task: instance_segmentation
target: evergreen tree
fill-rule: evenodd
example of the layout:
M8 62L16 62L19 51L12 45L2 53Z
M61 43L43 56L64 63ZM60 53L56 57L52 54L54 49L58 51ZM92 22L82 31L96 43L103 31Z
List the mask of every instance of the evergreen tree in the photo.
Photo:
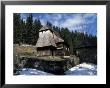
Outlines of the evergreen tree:
M33 38L32 42L33 40L32 44L35 45L39 37L39 28L40 30L42 26L40 20L35 20L33 24Z
M53 26L51 22L47 21L46 25L47 25L52 28L52 26Z
M14 44L20 44L21 42L22 37L21 28L21 21L20 14L16 13L14 15Z
M29 14L28 18L27 16L26 27L27 32L26 35L26 43L28 44L32 44L33 32L33 18L32 14Z
M71 55L73 52L73 45L71 36L71 32L67 29L69 28L61 28L61 36L64 40L67 45L69 45Z
M24 22L22 18L21 22L21 26L22 38L21 42L24 44L26 44L26 34L27 36L26 32L27 33L25 21Z
M31 15L30 13L26 20L26 22L23 21L23 19L21 19L20 14L16 13L14 15L14 44L18 44L22 43L35 45L38 39L39 35L39 29L41 29L42 25L39 19L37 21L37 18L34 22L33 19L32 13ZM73 54L73 51L74 49L81 41L86 40L90 42L94 45L97 46L97 36L93 36L89 34L81 32L74 31L70 32L68 28L63 28L63 27L61 28L57 26L53 26L53 24L47 21L47 25L51 27L54 30L59 33L59 34L64 40L65 44L67 44L69 46L71 54Z

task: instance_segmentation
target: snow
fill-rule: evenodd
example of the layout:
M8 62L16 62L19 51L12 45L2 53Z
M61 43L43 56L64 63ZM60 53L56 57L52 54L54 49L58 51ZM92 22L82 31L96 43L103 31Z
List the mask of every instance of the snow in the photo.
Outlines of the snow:
M67 71L66 70L65 75L97 75L97 65L91 64L83 63L78 65L74 67L73 67Z
M19 71L19 75L51 75L53 74L42 71L30 68L24 68Z
M76 66L71 68L65 72L64 71L65 75L97 75L97 65L92 64L88 63L90 64L86 63L81 63L83 64L80 64ZM29 68L24 68L18 71L19 75L55 75L50 73L49 73L35 69Z

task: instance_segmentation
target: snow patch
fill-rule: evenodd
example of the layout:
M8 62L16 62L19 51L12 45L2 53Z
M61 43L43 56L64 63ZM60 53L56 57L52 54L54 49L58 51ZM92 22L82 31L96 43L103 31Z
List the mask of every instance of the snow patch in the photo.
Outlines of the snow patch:
M71 68L65 72L64 71L65 75L97 75L97 65L92 64L88 63L90 64L86 63L81 63L83 64L80 64L76 66ZM49 73L35 69L29 68L24 68L22 69L21 69L18 71L19 75L55 75L50 73Z
M19 71L19 75L51 75L53 74L42 71L30 68L24 68Z
M78 65L74 67L73 67L64 73L67 75L97 75L97 65L91 64L83 63Z

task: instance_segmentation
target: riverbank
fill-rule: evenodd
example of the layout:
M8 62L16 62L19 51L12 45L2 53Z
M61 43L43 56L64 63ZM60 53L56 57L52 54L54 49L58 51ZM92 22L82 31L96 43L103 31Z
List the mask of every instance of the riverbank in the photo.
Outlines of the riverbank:
M95 75L93 76L97 75L97 65L89 63L83 63L78 65L74 67L73 67L68 70L64 72L64 75ZM39 75L50 76L54 76L55 74L45 72L40 70L29 68L24 68L20 69L17 73L18 73L17 76L23 75L28 76L32 75L30 76L34 75L33 76L37 75L35 76Z

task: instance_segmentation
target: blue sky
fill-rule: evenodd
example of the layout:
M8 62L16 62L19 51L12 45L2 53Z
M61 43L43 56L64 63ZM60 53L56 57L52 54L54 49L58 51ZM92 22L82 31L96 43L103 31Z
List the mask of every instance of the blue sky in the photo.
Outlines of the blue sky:
M80 32L85 32L83 33L87 32L89 34L95 35L97 34L96 30L97 32L97 14L95 13L32 13L33 17L33 20L38 19L41 21L42 25L45 25L48 20L50 22L54 25L60 27L67 27L70 31L74 31L76 30ZM26 19L29 15L29 13L21 13L21 17L25 22L26 20Z

